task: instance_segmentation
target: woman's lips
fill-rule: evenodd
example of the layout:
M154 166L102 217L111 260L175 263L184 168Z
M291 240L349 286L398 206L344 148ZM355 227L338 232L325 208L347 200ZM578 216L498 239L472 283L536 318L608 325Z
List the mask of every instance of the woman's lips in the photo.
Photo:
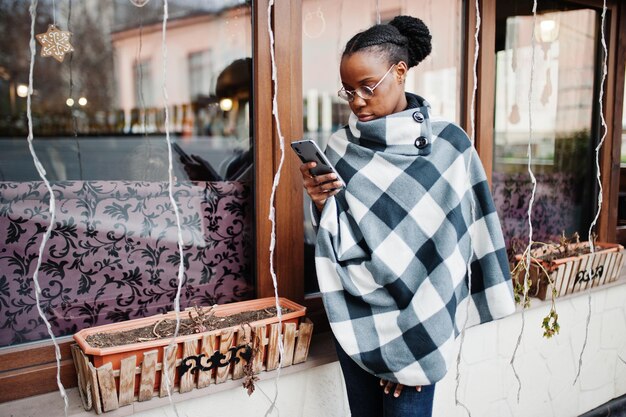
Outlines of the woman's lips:
M364 122L372 120L376 117L375 116L370 114L360 114L356 116L358 117L359 121Z

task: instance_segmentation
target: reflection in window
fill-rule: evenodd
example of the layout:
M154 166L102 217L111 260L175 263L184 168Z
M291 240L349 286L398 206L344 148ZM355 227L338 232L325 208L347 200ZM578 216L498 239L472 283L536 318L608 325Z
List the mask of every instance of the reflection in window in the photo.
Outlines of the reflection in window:
M333 2L304 1L302 5L303 27L303 109L305 137L318 141L323 147L331 133L347 123L350 112L348 104L337 97L337 91L341 86L339 63L346 42L356 33L376 23L377 15L376 2L365 2L358 0L344 0ZM432 32L433 52L420 64L409 71L406 81L406 90L424 97L431 104L433 115L460 123L460 91L462 31L462 2L454 0L444 0L433 2L413 2L401 0L381 1L380 17L383 23L400 14L416 16L423 20ZM305 292L310 293L318 291L313 258L314 254L315 233L311 227L308 197L305 192Z
M189 89L190 97L195 100L202 95L209 95L211 92L211 86L215 81L213 78L211 52L210 50L190 53L188 58L189 76Z
M556 240L564 231L568 236L577 231L584 238L587 233L594 200L584 196L593 195L592 183L595 179L592 154L595 139L593 119L598 121L594 85L595 75L599 68L596 58L597 30L597 11L585 9L539 13L535 29L536 47L534 55L534 71L531 109L528 100L532 55L531 38L533 27L533 15L515 15L510 4L498 1L496 37L496 105L495 112L493 193L507 243L514 238L528 241L527 211L532 187L527 169L527 150L529 139L529 109L532 113L532 168L538 183L532 214L534 241Z
M144 60L135 64L135 87L136 95L135 99L136 107L151 107L155 105L154 94L156 89L153 83L153 79L151 61L149 60Z
M61 28L71 27L74 53L62 63L36 56L33 99L34 146L52 184L57 203L56 224L46 249L39 278L43 290L41 302L56 335L71 334L86 326L126 320L172 309L178 268L176 225L168 194L168 167L162 87L161 2L151 2L139 9L128 2L74 1L69 23L69 10L57 1L56 20ZM167 85L171 136L174 143L174 195L180 207L186 264L181 305L224 303L253 297L252 233L254 228L252 159L249 108L251 96L251 7L243 0L224 1L198 0L193 2L170 0L170 16L176 16L167 31ZM47 191L36 172L27 147L26 100L23 90L28 81L30 19L27 2L0 2L0 26L8 35L0 39L1 106L0 142L0 347L47 337L35 307L32 282L38 247L49 220ZM39 2L35 33L44 32L52 19L52 2ZM227 108L220 104L227 100L237 104Z

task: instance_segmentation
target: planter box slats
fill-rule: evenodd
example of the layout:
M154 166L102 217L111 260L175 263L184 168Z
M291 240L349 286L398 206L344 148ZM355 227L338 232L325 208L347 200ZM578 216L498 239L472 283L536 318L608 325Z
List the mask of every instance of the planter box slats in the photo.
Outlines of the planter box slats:
M205 357L209 357L218 349L217 342L217 336L213 334L203 336L202 341L202 346L200 352ZM212 374L212 370L199 370L198 381L197 388L203 388L209 386L211 382Z
M112 370L112 363L107 363L97 369L98 382L102 399L103 409L106 411L117 409L119 406L115 381Z
M119 405L122 406L130 404L134 401L136 366L136 358L134 355L122 360L121 363L119 379L120 383L120 388Z
M191 391L194 387L194 374L190 373L187 373L181 377L180 381L180 385L179 392L183 393ZM183 357L193 356L197 354L198 340L192 340L184 342Z
M265 355L265 345L266 343L265 328L260 328L255 328L253 345L252 350L256 353L253 358L253 371L255 374L261 372L263 367L263 358Z
M293 361L295 347L296 327L295 323L289 323L285 325L284 334L284 343L285 357L283 361L283 366L290 366ZM303 323L301 326L301 332L304 332L304 328L306 327L307 323Z
M237 346L242 345L251 340L251 330L249 326L246 326L243 330L238 332L237 339ZM244 368L245 361L242 359L234 364L233 375L232 379L238 379L244 376ZM198 384L199 389L200 388L200 384Z
M551 289L548 280L542 270L538 265L542 265L550 275L557 292L557 297L582 291L613 282L619 278L624 259L621 245L609 243L596 243L596 251L592 254L585 254L573 257L556 259L552 261L544 261L536 258L551 252L543 249L532 250L532 259L530 268L531 294L543 300L551 297ZM569 248L574 249L582 246L586 247L585 243L570 244ZM521 255L517 255L517 260L521 260Z
M275 369L278 367L279 357L280 352L279 349L278 336L279 338L279 330L278 323L270 325L270 329L268 343L267 363L266 370L270 371Z
M296 344L295 349L293 364L297 364L305 361L308 355L310 344L313 328L313 323L308 320L300 326L299 333Z
M233 339L234 333L231 329L226 331L222 332L220 340L220 353L224 355L223 361L226 362L230 361L231 357L229 350L233 345ZM216 371L216 378L215 376L216 384L221 383L227 380L230 368L228 367L218 367Z
M152 399L156 379L158 352L156 351L144 352L143 355L143 361L140 368L141 382L139 390L139 401L146 401Z
M162 364L160 383L159 396L164 397L168 396L168 382L169 384L169 393L173 392L174 381L175 375L174 373L176 364L176 355L178 350L176 345L172 346L167 346L163 348L164 355L164 365Z
M244 367L249 354L256 351L252 358L252 372L257 373L276 369L280 363L279 340L284 342L283 367L305 361L308 354L313 325L304 315L306 309L288 300L281 300L281 305L294 310L296 306L302 308L298 317L288 316L294 313L283 314L282 333L280 324L264 320L245 325L193 335L180 337L175 345L168 349L169 338L162 340L162 346L147 348L141 344L127 345L133 347L126 354L117 352L119 347L99 349L100 355L85 353L83 346L72 345L72 353L79 380L79 390L85 410L93 409L99 414L130 404L134 401L147 401L156 396L168 396L164 371L168 372L172 386L169 391L182 393L245 376ZM96 333L98 328L89 328L89 334ZM116 350L106 358L107 350ZM275 299L271 298L272 306Z

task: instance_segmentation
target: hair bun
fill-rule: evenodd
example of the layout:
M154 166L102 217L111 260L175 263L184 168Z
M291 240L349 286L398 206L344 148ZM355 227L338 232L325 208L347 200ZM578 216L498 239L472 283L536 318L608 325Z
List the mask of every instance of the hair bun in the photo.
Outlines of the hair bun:
M432 37L428 28L421 19L410 16L397 16L388 24L395 27L401 34L407 38L408 42L409 62L407 63L410 68L417 65L431 53L432 47L431 41Z

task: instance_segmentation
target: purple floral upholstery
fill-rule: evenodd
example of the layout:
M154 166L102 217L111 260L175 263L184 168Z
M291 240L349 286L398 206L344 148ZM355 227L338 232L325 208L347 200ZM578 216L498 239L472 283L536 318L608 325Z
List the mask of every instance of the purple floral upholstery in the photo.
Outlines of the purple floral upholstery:
M537 188L532 212L533 236L534 241L556 241L564 230L568 235L578 230L577 205L580 210L580 203L576 203L578 180L574 174L568 173L552 173L548 174L535 174L537 182ZM494 171L492 176L494 200L503 230L505 241L508 247L511 240L514 236L527 244L529 231L527 214L532 190L532 185L528 172L508 174Z
M39 276L42 293L41 302L56 335L69 335L85 327L150 315L172 309L177 285L178 258L176 221L168 195L167 183L110 181L66 181L52 184L57 202L56 226L46 247ZM186 268L180 307L237 301L252 298L252 205L250 184L239 182L176 183L174 191L181 213ZM46 338L46 330L37 313L32 279L42 238L49 221L47 190L42 182L0 182L0 347Z

